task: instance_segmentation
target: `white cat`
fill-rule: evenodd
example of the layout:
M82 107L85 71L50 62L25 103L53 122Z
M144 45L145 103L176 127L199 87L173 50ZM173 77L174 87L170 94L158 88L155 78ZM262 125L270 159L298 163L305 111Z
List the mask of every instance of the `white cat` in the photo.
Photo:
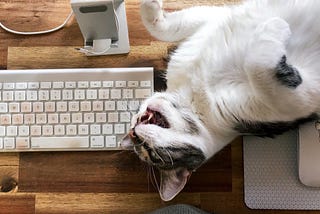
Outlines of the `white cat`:
M141 105L139 112L132 120L132 129L128 135L131 139L126 138L122 143L124 147L132 145L141 159L158 168L161 173L160 196L165 201L171 200L182 190L192 172L238 136L246 133L264 136L272 136L283 132L306 120L316 117L320 110L320 26L317 21L320 10L320 0L250 0L234 6L214 7L195 7L174 12L162 11L162 0L141 0L141 14L144 25L153 36L160 40L172 42L180 42L178 49L172 54L167 70L167 91L155 94Z

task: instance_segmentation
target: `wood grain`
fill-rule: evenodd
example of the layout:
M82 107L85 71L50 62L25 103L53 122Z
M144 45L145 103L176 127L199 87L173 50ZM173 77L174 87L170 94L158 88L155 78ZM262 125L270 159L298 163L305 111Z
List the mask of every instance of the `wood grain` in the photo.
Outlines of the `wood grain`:
M66 213L71 214L92 213L96 214L103 213L132 214L137 213L146 213L168 205L180 203L184 203L199 207L200 207L199 193L190 194L190 193L180 195L172 201L166 203L161 201L156 193L148 194L141 194L137 193L133 194L122 194L116 193L112 194L98 193L66 193L62 194L52 193L39 193L37 196L36 210L38 214L59 214Z
M155 188L152 184L153 175L146 165L141 162L135 154L126 151L114 152L63 152L21 153L20 158L19 187L19 191L24 192L80 192L88 193L92 192L99 193L127 193L156 192ZM226 148L214 158L209 161L206 165L193 174L185 190L187 192L231 191L231 177L230 148Z
M35 195L31 194L5 194L1 193L0 196L0 214L34 214L35 212Z

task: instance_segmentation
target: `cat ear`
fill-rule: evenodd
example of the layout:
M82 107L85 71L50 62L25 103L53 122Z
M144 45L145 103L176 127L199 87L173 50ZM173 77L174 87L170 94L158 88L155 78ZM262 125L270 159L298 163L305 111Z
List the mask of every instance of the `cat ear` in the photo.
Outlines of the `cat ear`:
M184 168L177 168L179 169L167 170L160 170L160 179L161 177L160 186L160 196L163 201L169 201L173 199L184 187L187 182L188 179L191 175L191 171L188 170Z
M121 149L129 150L133 149L133 143L128 133L120 142L120 145Z

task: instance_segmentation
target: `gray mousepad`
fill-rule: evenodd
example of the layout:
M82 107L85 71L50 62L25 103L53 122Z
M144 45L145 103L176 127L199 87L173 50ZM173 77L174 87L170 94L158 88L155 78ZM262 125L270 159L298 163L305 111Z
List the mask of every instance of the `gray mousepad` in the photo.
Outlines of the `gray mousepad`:
M262 138L250 136L243 137L244 181L245 204L252 209L284 209L307 210L320 210L320 188L315 188L307 187L300 182L298 177L297 156L297 131L290 131L273 139L269 138Z

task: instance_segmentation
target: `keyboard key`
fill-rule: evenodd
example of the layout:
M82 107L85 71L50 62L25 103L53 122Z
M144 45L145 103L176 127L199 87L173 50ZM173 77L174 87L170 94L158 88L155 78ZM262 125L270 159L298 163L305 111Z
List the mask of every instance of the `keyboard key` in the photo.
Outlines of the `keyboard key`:
M61 100L61 91L59 90L51 90L50 92L50 96L51 100Z
M31 102L22 102L21 105L21 112L24 113L30 113L31 111Z
M111 89L111 99L121 99L121 89Z
M19 126L18 129L18 136L29 136L29 126Z
M20 104L18 103L9 103L9 112L14 113L20 112Z
M125 124L115 124L114 127L114 133L117 134L124 134L125 132Z
M132 99L133 97L133 90L131 89L123 89L123 99Z
M3 91L2 97L3 101L13 101L14 94L13 91Z
M53 82L52 87L52 88L59 89L65 88L64 87L64 82Z
M72 112L78 112L80 108L79 106L79 102L77 101L72 101L74 102L69 102L69 111Z
M151 81L147 80L149 81L140 81L140 86L143 87L151 87Z
M16 83L16 89L27 89L28 85L26 82L19 82L21 83Z
M99 89L98 94L99 99L109 99L109 89Z
M55 112L56 111L55 106L55 102L45 102L45 112Z
M78 88L89 88L89 82L87 81L79 81L78 84Z
M4 113L8 112L8 107L7 103L0 103L0 113Z
M66 128L66 134L68 135L75 136L77 134L77 130L76 125L67 125Z
M6 135L9 136L14 137L12 136L17 136L18 132L17 131L17 126L9 126L7 127L7 131Z
M103 102L101 101L93 101L93 103L92 107L93 111L103 111Z
M81 111L86 112L91 111L91 102L87 101L83 101L80 103L80 107Z
M105 110L108 111L114 111L115 109L115 101L106 101L105 104Z
M76 82L72 81L73 82L66 82L65 84L65 88L76 88Z
M72 100L73 98L73 91L71 90L62 90L62 99L65 100Z
M40 112L43 112L43 103L41 102L34 102L33 105L33 112L38 112L36 113Z
M95 121L98 123L106 123L107 120L106 117L107 116L106 113L102 112L104 113L96 113L96 116Z
M66 112L68 108L67 106L68 106L67 102L57 102L57 112ZM72 111L70 109L70 105L69 107L69 111Z
M48 101L49 99L49 91L45 90L40 90L39 93L39 100L42 101ZM35 99L38 99L36 97L35 95ZM29 98L28 100L30 100ZM32 100L34 100L33 98Z
M15 84L13 83L3 83L3 89L6 90L10 90L15 88Z
M101 86L101 81L90 81L90 88L100 88Z
M104 146L104 136L91 136L90 139L90 147L93 148L103 148Z
M79 135L88 135L89 133L89 126L87 125L79 125L78 130Z
M111 124L103 124L102 127L102 134L109 135L113 133L113 125Z
M119 88L123 88L126 87L126 81L116 81L115 83L115 87Z
M127 109L127 105L128 105L127 101L117 101L117 110L120 111L126 111Z
M60 114L60 123L65 124L69 124L71 120L70 115L69 113L64 113Z
M139 82L137 81L128 81L128 87L130 87L134 88L139 86Z
M4 149L14 149L15 147L15 139L13 138L4 138L3 142L4 146Z
M51 124L58 124L59 120L58 119L59 115L56 113L50 113L52 114L48 114L48 123Z
M118 113L116 112L111 112L113 113L108 113L108 122L111 123L118 122Z
M93 123L94 121L94 113L84 113L83 117L84 123Z
M26 97L25 91L15 91L15 93L14 97L15 101L23 101L27 98Z
M28 88L31 89L38 89L40 86L39 82L29 82L28 84Z
M51 125L44 125L42 129L44 137L45 136L52 136L53 134L53 126Z
M103 87L105 88L109 88L113 87L114 84L113 81L103 81Z
M36 114L36 123L39 124L46 124L47 122L47 115L45 114Z
M81 137L76 136L72 137L32 137L31 140L31 147L34 149L72 149L81 149L88 148L89 146L89 138L87 137Z
M76 100L84 100L85 98L85 90L75 90L74 94L75 92L75 95L74 96Z
M41 136L42 131L41 126L37 125L34 125L30 127L30 130L31 136Z
M34 124L35 122L35 114L25 114L24 117L24 123L27 125Z
M131 118L130 115L131 117L130 112L121 112L120 115L120 122L130 122Z
M54 135L58 136L62 136L65 135L65 126L63 125L55 125L54 128Z
M97 99L97 90L87 90L87 99L89 100L93 100Z
M27 100L29 101L33 101L38 100L38 92L36 91L27 91Z
M13 114L12 117L12 124L15 125L19 125L23 124L23 114Z
M151 96L151 90L149 89L135 89L135 98L140 99L147 98Z
M99 125L90 125L90 134L93 135L97 135L101 134L101 126Z
M29 149L30 147L30 142L29 137L17 137L16 140L16 148L19 149Z
M117 136L106 136L105 139L106 143L106 147L113 148L117 146L116 137Z
M11 123L11 115L9 114L3 114L5 115L0 115L0 124L3 125L10 125Z
M82 114L80 113L72 113L72 123L82 123Z
M5 136L6 131L5 133L5 127L4 126L0 126L0 136Z
M52 86L51 82L41 82L40 84L40 88L43 89L50 89Z

